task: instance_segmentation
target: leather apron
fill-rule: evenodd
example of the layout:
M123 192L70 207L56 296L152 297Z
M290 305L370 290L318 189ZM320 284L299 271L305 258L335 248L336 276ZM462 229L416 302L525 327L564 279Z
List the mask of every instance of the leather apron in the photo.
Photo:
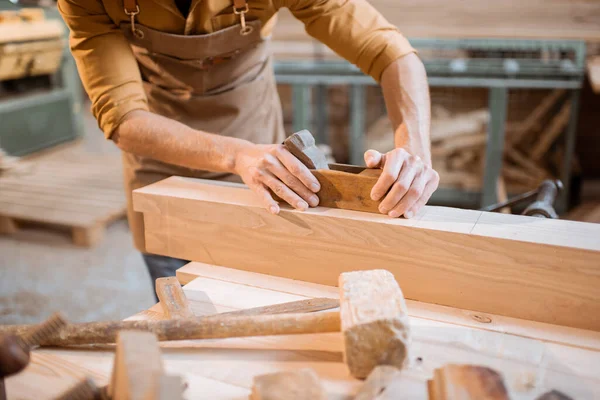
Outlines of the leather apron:
M285 136L280 102L275 82L268 41L260 36L260 21L245 22L244 10L241 10L241 23L213 33L201 35L178 35L157 31L136 23L135 16L142 12L134 0L125 1L125 11L131 18L131 22L120 26L129 41L138 63L151 112L176 120L198 130L244 139L257 144L281 143ZM123 152L124 175L128 206L128 220L137 250L145 252L143 215L132 210L132 191L173 175L210 179L240 181L236 175L188 169ZM247 7L245 0L234 0L237 8L240 1ZM136 10L128 9L133 1Z

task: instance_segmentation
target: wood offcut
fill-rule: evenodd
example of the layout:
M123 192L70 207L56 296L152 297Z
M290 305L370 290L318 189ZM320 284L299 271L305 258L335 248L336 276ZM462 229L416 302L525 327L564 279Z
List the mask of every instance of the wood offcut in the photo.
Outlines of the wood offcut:
M498 372L488 367L473 365L461 365L451 364L435 370L433 379L428 382L429 396L430 400L509 400L509 396L502 377Z

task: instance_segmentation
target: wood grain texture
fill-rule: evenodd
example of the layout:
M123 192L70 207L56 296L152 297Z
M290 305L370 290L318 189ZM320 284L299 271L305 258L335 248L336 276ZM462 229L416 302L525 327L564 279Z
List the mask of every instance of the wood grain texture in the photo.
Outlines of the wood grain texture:
M408 301L413 342L411 363L393 387L406 398L427 399L427 380L433 376L433 371L449 363L486 365L502 373L512 400L530 400L554 388L577 400L600 397L600 382L597 375L600 364L599 339L600 333L531 322L486 314L474 319L472 312L416 302ZM185 393L187 399L243 399L250 395L254 377L258 375L309 368L316 370L330 400L346 400L353 397L363 386L362 382L352 379L342 359L343 341L342 334L323 334L161 343L162 356L167 372L182 375L189 385ZM193 275L197 277L183 288L195 312L203 309L202 302L210 299L219 312L255 307L314 297L329 297L338 293L338 288L220 267L193 263L187 269L188 278ZM114 347L110 346L64 349L44 348L33 351L31 363L23 373L8 378L7 387L12 398L31 400L51 399L78 379L89 374L100 386L107 382L112 366Z
M326 400L327 396L314 370L306 368L295 371L290 371L261 375L254 378L254 383L250 400Z
M274 292L278 293L285 292L288 297L299 298L317 296L326 296L335 297L339 296L337 288L308 282L301 282L290 279L256 273L197 262L191 262L177 270L177 276L183 284L188 284L197 279L187 292L189 296L194 296L192 303L197 306L204 300L196 297L196 293L202 293L202 287L206 287L209 283L218 286L224 297L239 292L240 288L244 288L243 293L257 302L260 297L262 304L278 300L283 301L280 294L278 298L266 295ZM506 333L525 338L542 340L551 343L556 343L593 350L600 351L600 333L588 330L584 330L518 319L496 315L469 311L438 305L406 300L408 308L408 313L411 317L424 318L435 321L441 321L457 325L500 333ZM233 303L237 308L244 307L243 302ZM223 306L220 301L217 306L221 311Z
M426 206L414 219L392 219L383 215L319 207L301 213L284 207L279 216L270 215L250 191L239 185L218 185L205 181L174 177L134 192L134 203L137 210L145 213L147 250L160 254L317 283L335 285L339 274L346 271L377 268L390 270L396 277L406 298L432 303L542 322L596 330L600 327L600 225ZM518 307L505 299L518 299Z
M315 170L311 171L321 185L321 189L317 194L319 198L319 205L322 207L327 207L375 213L379 213L378 208L380 201L375 201L371 199L370 194L381 173L381 169L367 169L359 167L331 164L331 169L327 170Z
M401 370L408 358L410 337L410 328L405 300L399 287L393 275L389 271L381 270L345 272L339 277L341 326L344 337L345 349L344 358L353 377L365 379L377 365L391 365Z
M509 400L509 396L502 377L498 372L484 366L468 365L457 365L451 364L435 370L433 380L429 382L429 396L430 400Z

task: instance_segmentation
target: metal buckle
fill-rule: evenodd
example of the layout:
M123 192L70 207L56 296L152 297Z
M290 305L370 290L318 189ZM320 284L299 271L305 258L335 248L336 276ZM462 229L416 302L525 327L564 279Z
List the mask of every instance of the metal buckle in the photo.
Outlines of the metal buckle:
M240 19L241 27L240 33L242 36L246 36L252 32L254 28L251 26L246 24L245 14L249 11L249 7L247 3L243 9L239 9L233 8L234 14L239 15L240 15Z
M124 10L125 14L130 17L131 26L132 34L136 37L140 39L144 39L144 35L143 31L138 28L136 28L135 23L135 18L139 13L140 12L139 5L136 4L136 10L131 12L129 12L125 7Z

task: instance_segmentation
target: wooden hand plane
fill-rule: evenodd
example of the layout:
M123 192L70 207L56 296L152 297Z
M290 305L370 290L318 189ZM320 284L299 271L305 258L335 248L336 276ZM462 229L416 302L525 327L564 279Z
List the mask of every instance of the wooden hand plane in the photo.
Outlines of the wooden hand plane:
M283 142L284 146L305 165L309 168L322 186L318 194L320 206L343 209L379 213L378 208L380 201L372 201L370 194L373 187L381 174L381 169L375 169L351 165L332 163L328 165L325 155L315 144L314 136L307 130L303 130L293 134Z

